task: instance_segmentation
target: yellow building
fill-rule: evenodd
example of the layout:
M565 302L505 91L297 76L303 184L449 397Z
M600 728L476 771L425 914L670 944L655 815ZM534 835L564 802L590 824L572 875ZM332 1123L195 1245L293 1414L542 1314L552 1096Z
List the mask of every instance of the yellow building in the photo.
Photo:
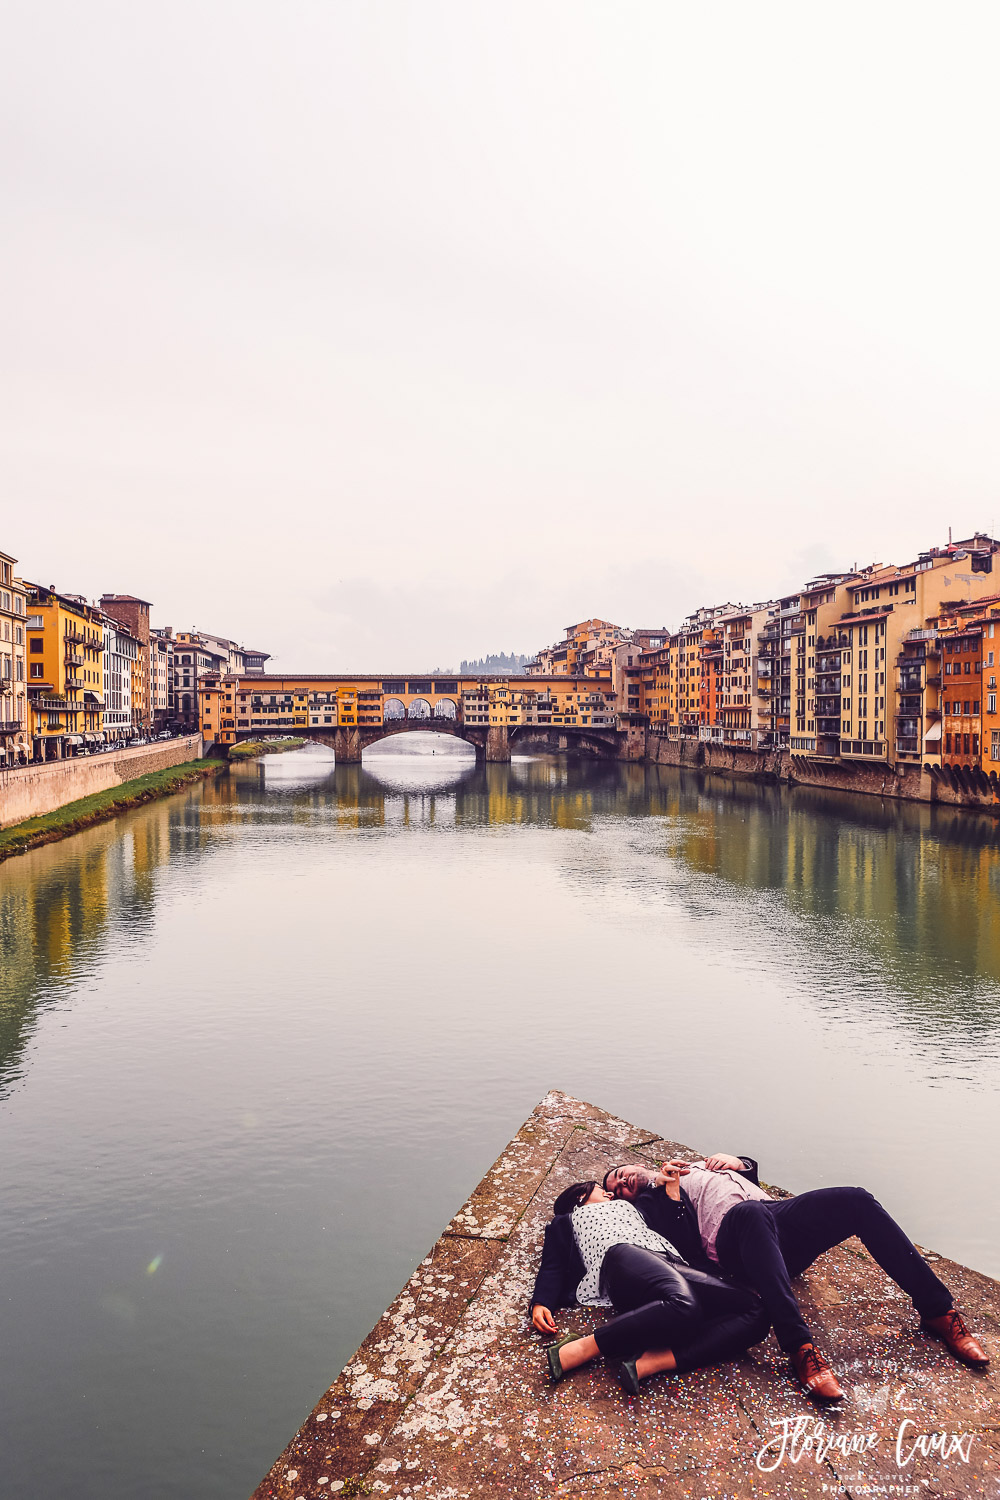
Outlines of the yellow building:
M854 582L851 612L840 617L836 628L848 639L843 651L840 756L897 763L940 765L942 744L941 690L942 678L940 647L933 627L942 610L996 595L999 544L979 533L965 541L927 550L905 566L880 568Z
M26 587L14 574L15 558L0 551L0 767L21 764L30 758L30 728L27 698L26 639Z
M233 743L252 734L292 734L302 729L372 728L387 722L440 720L479 726L530 724L583 727L613 727L616 721L612 681L590 677L502 678L323 676L316 674L283 677L255 673L246 675L207 673L199 685L199 723L207 742Z
M28 614L26 622L29 707L31 711L33 747L36 759L62 758L102 739L103 691L103 629L101 612L77 595L64 595L38 585L28 585Z

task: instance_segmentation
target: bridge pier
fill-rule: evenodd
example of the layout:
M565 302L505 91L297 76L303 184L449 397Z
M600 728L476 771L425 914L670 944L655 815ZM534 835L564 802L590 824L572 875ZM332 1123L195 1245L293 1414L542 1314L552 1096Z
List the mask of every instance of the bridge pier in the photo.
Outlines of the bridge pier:
M508 727L504 726L494 725L488 728L486 739L485 758L486 762L509 762L511 758Z
M355 727L350 728L336 728L333 738L335 758L336 762L341 764L356 763L360 764L362 760L362 740L360 730Z

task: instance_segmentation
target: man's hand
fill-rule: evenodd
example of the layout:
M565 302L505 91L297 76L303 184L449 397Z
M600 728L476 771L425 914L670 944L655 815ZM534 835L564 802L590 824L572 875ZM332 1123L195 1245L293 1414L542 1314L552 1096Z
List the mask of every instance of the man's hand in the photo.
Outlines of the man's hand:
M551 1311L546 1307L536 1303L532 1310L532 1322L535 1329L541 1333L555 1334L558 1330Z
M705 1166L711 1171L734 1170L742 1171L746 1168L743 1160L739 1157L723 1153L717 1153L705 1159Z
M663 1186L667 1195L675 1201L680 1201L680 1177L689 1173L690 1167L685 1163L678 1161L671 1161L663 1164L656 1178L657 1186Z

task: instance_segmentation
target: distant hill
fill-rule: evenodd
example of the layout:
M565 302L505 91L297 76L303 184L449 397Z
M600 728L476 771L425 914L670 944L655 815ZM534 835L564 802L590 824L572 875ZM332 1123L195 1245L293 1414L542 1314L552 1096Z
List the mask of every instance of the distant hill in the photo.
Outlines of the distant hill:
M498 674L521 675L527 662L533 658L523 654L509 654L502 653L489 655L477 660L462 660L460 667L460 675L483 675Z

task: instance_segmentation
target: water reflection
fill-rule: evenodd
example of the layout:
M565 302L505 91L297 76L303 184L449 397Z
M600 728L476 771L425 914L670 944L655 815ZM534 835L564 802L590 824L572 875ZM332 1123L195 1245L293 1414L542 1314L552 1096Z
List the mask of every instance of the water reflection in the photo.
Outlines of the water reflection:
M343 767L318 748L263 760L0 866L0 1084L6 1151L0 1154L0 1338L18 1357L0 1368L5 1476L10 1493L79 1494L85 1500L217 1500L248 1492L522 1118L556 1084L705 1149L751 1150L789 1188L859 1180L885 1200L921 1241L996 1273L1000 1206L982 1192L981 1165L964 1147L970 1119L987 1143L1000 1129L1000 936L997 911L1000 831L993 821L948 810L731 781L701 772L552 758L486 765L456 753L402 758L395 748ZM392 1234L380 1231L387 1200L395 1206Z
M21 1074L24 1053L37 1012L59 1002L64 993L78 986L112 932L120 945L139 944L154 912L156 871L169 857L197 851L201 844L202 789L198 786L111 822L81 832L70 839L10 859L0 866L0 1097Z
M793 945L800 962L797 977L824 1007L848 1007L862 994L884 993L895 1022L952 1049L956 1041L996 1044L1000 1012L1000 830L992 819L959 811L809 789L790 789L665 768L559 759L515 759L510 765L478 763L471 754L372 754L360 765L335 765L331 752L312 750L237 766L220 779L0 866L0 1091L18 1077L34 1011L56 1001L67 979L77 980L110 923L134 942L155 901L155 871L167 859L197 858L218 839L245 832L259 838L365 829L542 827L592 832L608 820L646 827L640 853L663 860L658 876L643 883L645 901L678 900L708 918L742 924L757 941ZM619 859L608 865L595 851L587 878L612 888L624 877ZM670 865L688 871L688 880L669 879ZM730 891L743 893L736 909Z

